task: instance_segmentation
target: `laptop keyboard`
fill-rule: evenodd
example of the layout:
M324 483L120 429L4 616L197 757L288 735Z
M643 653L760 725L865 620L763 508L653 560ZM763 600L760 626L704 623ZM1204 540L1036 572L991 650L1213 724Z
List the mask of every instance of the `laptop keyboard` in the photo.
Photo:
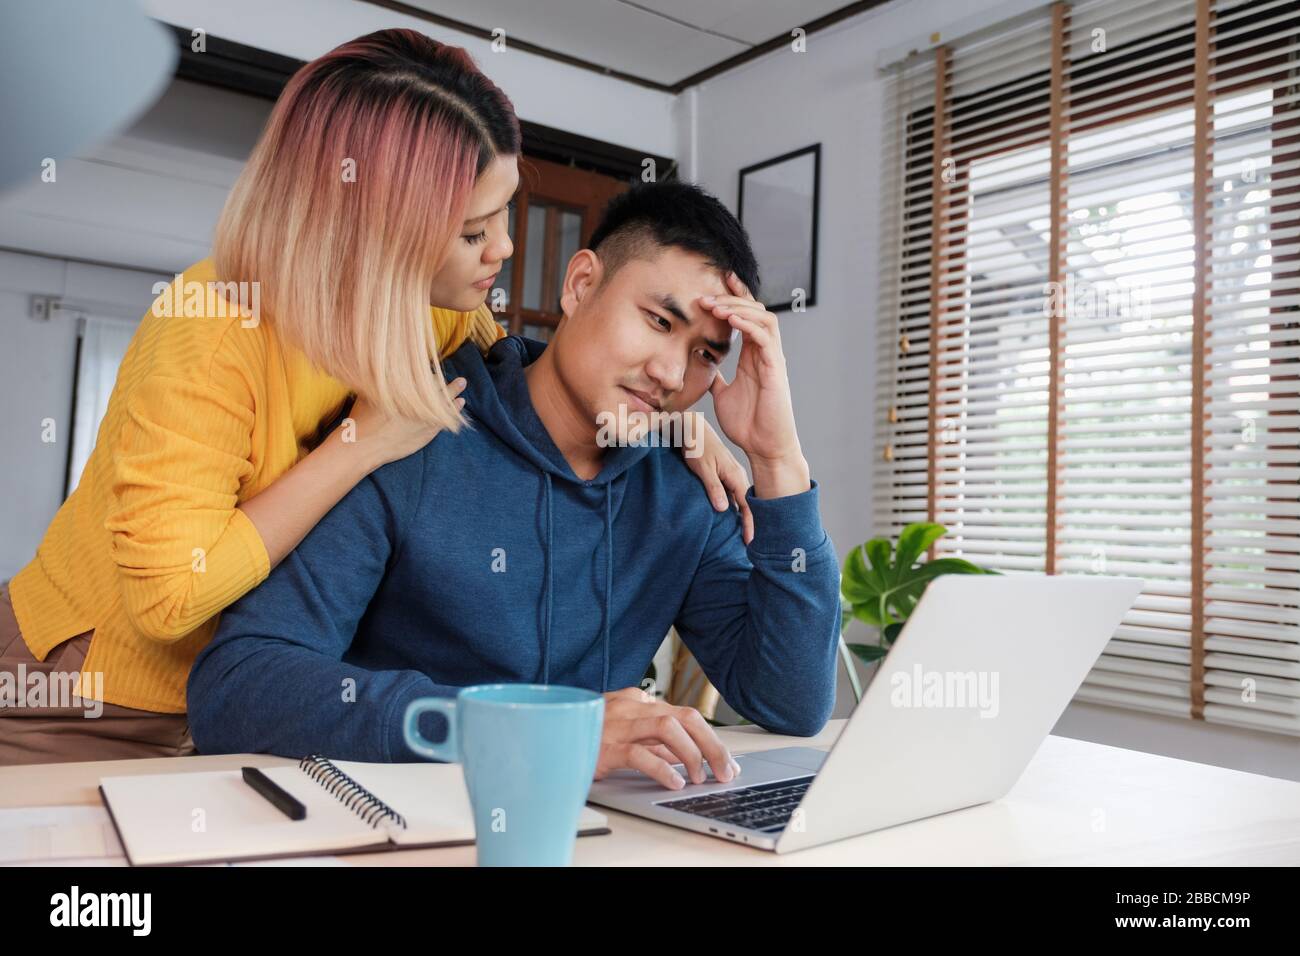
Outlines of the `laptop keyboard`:
M768 832L779 831L786 826L794 810L800 803L814 777L809 776L671 800L658 805L705 817L728 824Z

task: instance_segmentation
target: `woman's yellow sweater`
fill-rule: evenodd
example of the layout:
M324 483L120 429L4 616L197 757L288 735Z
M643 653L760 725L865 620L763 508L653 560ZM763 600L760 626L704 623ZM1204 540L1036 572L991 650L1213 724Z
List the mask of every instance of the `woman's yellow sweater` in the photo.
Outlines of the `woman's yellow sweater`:
M119 705L165 713L185 713L185 687L192 661L213 635L218 613L268 577L270 560L257 530L237 505L263 490L307 454L306 443L326 418L337 413L349 392L343 384L311 366L304 354L280 341L269 322L247 323L237 315L160 317L151 310L144 317L123 359L94 447L78 485L58 511L32 561L10 581L11 598L21 632L35 658L42 659L68 637L95 629L82 672L103 673L102 700ZM449 355L469 338L485 350L504 333L486 308L467 313L432 308L432 317L441 355ZM182 303L184 291L217 279L211 258L187 269L171 287L172 303ZM91 697L96 682L85 681L83 693Z

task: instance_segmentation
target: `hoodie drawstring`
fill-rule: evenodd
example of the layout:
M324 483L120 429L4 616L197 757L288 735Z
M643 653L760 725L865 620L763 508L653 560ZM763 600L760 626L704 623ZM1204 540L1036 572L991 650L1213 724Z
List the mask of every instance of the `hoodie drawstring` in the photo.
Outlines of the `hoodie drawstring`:
M549 684L549 661L552 625L553 587L553 533L552 482L549 472L543 471L546 523L546 541L545 552L546 574L544 588L545 604L542 667L542 684ZM610 655L612 608L613 541L612 528L612 482L605 484L605 532L606 556L605 596L602 627L603 649L602 694L609 689Z
M602 686L602 693L607 692L609 682L610 638L610 623L612 616L612 577L613 555L612 520L612 481L606 484L605 513L607 560L603 634L604 640L604 656Z
M549 658L551 638L552 598L552 529L553 525L552 508L552 481L548 472L543 471L546 512L546 538L545 559L546 567L543 662L542 684L549 684Z

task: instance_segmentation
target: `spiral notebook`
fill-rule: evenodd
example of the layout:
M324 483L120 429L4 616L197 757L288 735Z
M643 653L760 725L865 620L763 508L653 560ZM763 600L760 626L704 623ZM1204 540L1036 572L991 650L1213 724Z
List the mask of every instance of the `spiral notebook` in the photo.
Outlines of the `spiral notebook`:
M442 763L399 764L333 761L314 755L294 765L260 768L269 778L307 807L306 819L294 822L242 780L241 770L102 777L100 791L130 863L138 866L184 864L474 844L475 827L461 765ZM605 815L584 805L578 820L578 837L610 833Z

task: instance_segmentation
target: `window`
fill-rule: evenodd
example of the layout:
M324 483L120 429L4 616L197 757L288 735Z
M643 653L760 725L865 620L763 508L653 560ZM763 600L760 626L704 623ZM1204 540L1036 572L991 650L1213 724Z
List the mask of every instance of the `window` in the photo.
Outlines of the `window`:
M895 65L894 115L885 146L888 212L880 316L878 395L881 454L873 482L877 533L895 533L910 520L935 520L950 528L938 549L1005 572L1102 573L1142 577L1147 584L1076 698L1300 736L1300 1L1156 0L1142 6L1095 0L1048 8Z
M74 391L72 435L64 493L65 497L75 489L96 442L98 431L116 381L117 373L138 324L101 316L88 316L79 320Z
M521 184L508 217L515 255L505 262L487 301L500 323L509 332L548 342L561 317L560 294L569 259L582 247L593 232L607 202L628 187L627 183L611 176L530 157L521 163Z

